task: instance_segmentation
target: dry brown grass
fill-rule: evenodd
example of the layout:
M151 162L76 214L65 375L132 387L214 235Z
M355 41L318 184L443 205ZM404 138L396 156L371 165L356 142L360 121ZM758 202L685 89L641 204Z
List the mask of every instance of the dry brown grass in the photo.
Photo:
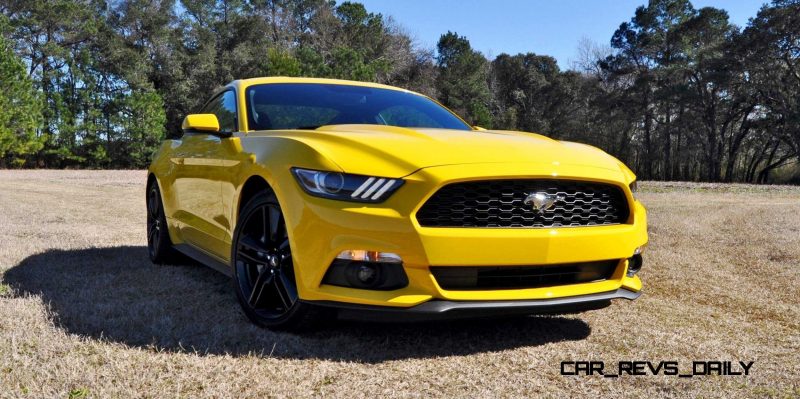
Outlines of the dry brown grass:
M646 293L636 302L615 302L611 307L579 316L403 325L339 324L327 330L302 336L276 333L253 327L240 312L225 277L197 265L155 267L147 260L144 236L144 173L140 171L0 171L0 274L0 397L193 397L324 396L347 397L494 396L737 397L800 395L800 288L800 188L773 188L673 183L643 184L642 200L650 209L651 240L642 274ZM615 378L559 376L561 360L680 360L755 360L751 376L681 379L663 376Z

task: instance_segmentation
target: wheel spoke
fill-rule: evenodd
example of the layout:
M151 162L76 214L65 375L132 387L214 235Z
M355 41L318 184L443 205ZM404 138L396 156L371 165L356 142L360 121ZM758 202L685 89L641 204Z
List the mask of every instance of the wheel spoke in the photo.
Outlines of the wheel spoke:
M260 272L256 280L253 284L253 287L250 296L248 300L251 306L256 307L263 301L268 293L266 292L271 282L270 280L274 280L274 275L265 269L264 272Z
M267 228L268 224L267 223L267 217L266 208L262 206L261 211L262 221L261 228L262 226L262 231L261 242L266 242L267 239L269 235Z
M243 226L236 241L236 268L243 297L247 305L263 317L274 318L285 314L299 300L292 267L292 255L284 220L279 205L268 203L257 209L253 209L242 222Z
M278 208L273 206L269 206L269 237L270 241L274 243L277 242L280 225L281 217L281 213Z
M265 261L249 254L243 251L241 251L237 254L240 258L248 263L255 264L265 264Z
M158 232L158 228L154 222L150 227L148 234L148 242L154 242Z
M153 189L150 194L148 206L148 210L150 214L153 218L157 218L158 216L159 204L157 192Z
M285 309L289 309L294 303L297 296L294 286L285 273L278 273L272 281L272 283L276 291L277 295Z
M262 252L265 253L269 250L259 241L250 237L245 235L239 239L240 253L242 248L258 252Z

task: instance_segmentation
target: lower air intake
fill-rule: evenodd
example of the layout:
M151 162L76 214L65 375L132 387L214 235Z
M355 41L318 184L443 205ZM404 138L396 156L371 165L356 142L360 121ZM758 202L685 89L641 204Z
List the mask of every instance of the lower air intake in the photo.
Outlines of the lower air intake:
M620 260L601 261L541 266L534 266L444 267L429 267L440 287L447 290L487 290L533 288L575 284L606 280L611 278Z

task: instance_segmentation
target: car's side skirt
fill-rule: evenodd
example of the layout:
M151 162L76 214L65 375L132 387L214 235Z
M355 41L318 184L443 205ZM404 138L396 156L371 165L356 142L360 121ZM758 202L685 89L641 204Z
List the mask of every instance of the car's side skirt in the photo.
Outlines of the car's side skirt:
M178 244L173 246L176 250L189 257L229 277L232 277L232 270L230 266L223 261L210 254L209 254L202 250L189 244Z

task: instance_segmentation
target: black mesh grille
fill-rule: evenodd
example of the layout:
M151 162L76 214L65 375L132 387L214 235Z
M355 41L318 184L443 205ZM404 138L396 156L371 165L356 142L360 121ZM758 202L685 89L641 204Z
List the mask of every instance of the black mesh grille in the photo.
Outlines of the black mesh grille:
M450 290L477 290L535 288L562 285L576 284L610 279L620 261L617 260L602 261L542 266L512 266L490 267L431 267L430 269L440 287Z
M433 195L417 213L417 219L421 226L430 227L546 227L603 225L625 223L629 214L629 208L623 192L617 187L609 184L558 180L494 180L456 183L445 186ZM551 209L544 211L535 211L532 204L524 204L526 197L532 193L545 193L558 197Z

